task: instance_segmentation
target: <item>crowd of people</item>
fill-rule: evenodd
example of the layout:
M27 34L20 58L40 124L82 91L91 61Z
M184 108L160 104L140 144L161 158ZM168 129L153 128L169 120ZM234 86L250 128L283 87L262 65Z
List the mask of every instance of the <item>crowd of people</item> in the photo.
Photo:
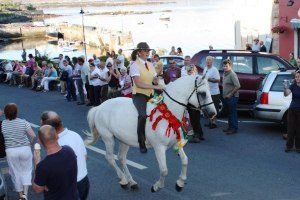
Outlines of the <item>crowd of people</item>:
M102 61L95 55L86 62L84 57L75 57L71 59L67 56L59 55L59 60L57 68L51 63L43 61L40 67L30 53L27 61L7 63L11 70L6 73L5 81L14 86L19 81L20 88L25 81L29 84L29 79L33 89L49 91L49 82L54 81L59 82L61 94L66 94L67 101L78 101L77 105L97 106L108 99L121 96L131 98L138 112L138 118L137 135L141 153L147 153L145 142L145 126L147 117L146 108L147 102L155 92L160 93L166 85L183 76L195 75L199 74L199 69L191 63L191 57L187 55L184 58L184 67L178 68L175 59L169 59L169 68L164 71L162 62L157 54L150 55L151 50L147 43L141 41L132 53L129 67L124 66L125 59L120 48L117 55L108 52L106 61ZM20 199L27 199L29 185L37 192L43 192L46 199L87 199L89 188L89 180L87 174L86 159L87 153L82 138L76 133L64 127L61 119L58 114L53 111L47 111L41 114L41 127L38 133L39 141L45 149L47 156L41 161L40 154L40 147L36 139L36 135L27 121L17 117L18 109L16 104L10 103L4 107L5 119L1 126L5 144L5 151L9 167L9 171L16 191L19 193ZM231 60L227 59L222 62L224 71L223 78L223 91L222 95L224 106L228 113L228 127L222 131L229 135L236 134L238 130L238 123L237 106L240 85L237 75L233 70ZM290 86L285 85L284 95L294 94L288 116L288 138L286 146L286 152L292 151L295 144L296 151L300 153L300 129L295 121L299 121L300 97L300 71L296 71L295 82ZM218 113L221 94L219 89L220 75L214 64L214 57L208 55L202 74L207 81L213 102ZM198 143L205 139L200 121L201 115L200 111L188 106L187 110L191 127L193 133L188 142ZM216 116L212 119L207 119L205 126L211 129L217 129ZM34 168L34 179L31 172ZM34 145L34 153L30 150ZM69 166L62 168L56 166ZM34 159L34 166L31 164Z
M26 120L18 118L18 107L15 103L10 103L5 106L4 111L5 118L1 125L1 134L4 138L4 144L0 144L5 147L5 152L8 164L10 176L14 186L15 191L19 193L19 200L28 200L28 190L30 185L38 193L44 193L44 199L74 199L86 200L88 196L90 186L86 162L87 154L84 142L79 134L64 127L60 117L55 111L46 111L42 113L40 119L41 123L41 127L38 132L38 140L31 126ZM45 147L46 156L42 161L40 144ZM3 111L0 111L1 116ZM34 150L32 153L32 147Z

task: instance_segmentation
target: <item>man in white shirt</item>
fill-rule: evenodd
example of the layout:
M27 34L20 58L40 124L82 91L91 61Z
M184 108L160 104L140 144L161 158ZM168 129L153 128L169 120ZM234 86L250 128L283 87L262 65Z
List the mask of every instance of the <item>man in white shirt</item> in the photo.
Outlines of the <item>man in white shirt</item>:
M206 67L204 68L203 75L207 79L209 86L210 91L212 99L214 103L214 104L218 114L219 112L220 95L219 84L220 80L220 76L219 72L217 68L213 66L213 62L214 58L211 56L207 56L206 59ZM209 124L205 124L211 129L215 128L217 127L216 122L216 117L213 119L211 119Z
M64 58L63 54L59 54L59 64L58 62L59 70L60 72L64 71L64 65L63 60L64 62ZM60 80L61 92L61 94L65 94L66 92L66 81L64 81Z
M190 139L189 140L190 143L198 143L202 140L204 140L203 134L204 135L201 125L200 120L200 111L193 109L192 109L189 104L187 110L188 111L190 119L190 121L193 131L193 137ZM185 56L184 61L184 65L181 69L181 76L196 75L198 74L197 70L195 66L191 64L191 57L189 56Z
M101 62L100 65L99 70L100 76L99 75L101 90L100 96L101 102L102 103L107 99L108 93L108 73L109 71L104 62Z
M124 56L122 53L122 49L119 49L118 52L118 56L116 61L118 70L120 71L120 69L124 68L125 57Z
M78 169L77 174L77 187L80 199L81 200L86 200L88 196L90 184L89 181L86 162L87 156L87 152L83 141L80 135L73 131L69 130L63 126L63 124L59 116L56 112L52 111L45 111L41 116L41 124L44 125L48 124L54 127L58 135L58 142L60 146L62 146L66 145L72 148L77 158L77 165Z
M79 64L78 73L80 74L81 80L80 78L77 82L77 87L79 94L80 100L77 104L77 105L81 105L85 104L84 91L83 87L84 85L86 89L87 88L88 78L89 72L89 68L82 57L79 57L78 60L78 66Z
M89 77L90 87L93 87L94 93L94 106L96 106L100 105L100 99L101 87L100 82L101 84L100 76L100 72L99 68L97 68L94 64L90 64L90 73Z

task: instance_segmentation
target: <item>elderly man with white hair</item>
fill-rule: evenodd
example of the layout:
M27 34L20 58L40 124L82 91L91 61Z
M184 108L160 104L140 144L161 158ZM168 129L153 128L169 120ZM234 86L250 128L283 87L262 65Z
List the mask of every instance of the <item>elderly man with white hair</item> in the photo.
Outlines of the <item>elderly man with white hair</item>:
M207 80L208 82L211 95L213 101L216 109L217 111L217 113L219 113L219 109L220 97L220 92L219 88L220 76L219 72L217 68L213 66L213 62L214 58L211 56L207 56L206 59L206 65L204 69L203 74ZM216 116L215 118L210 120L209 124L205 124L211 129L215 128L217 127L216 122Z
M120 89L121 93L121 96L126 97L132 98L132 85L131 78L128 74L127 72L127 68L125 67L124 67L120 69L120 73L121 75L119 79L119 83L121 87Z

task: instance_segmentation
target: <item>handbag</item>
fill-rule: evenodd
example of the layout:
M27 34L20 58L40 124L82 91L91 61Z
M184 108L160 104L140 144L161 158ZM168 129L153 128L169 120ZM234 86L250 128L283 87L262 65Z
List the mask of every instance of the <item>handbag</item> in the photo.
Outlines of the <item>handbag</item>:
M2 121L0 121L0 158L2 158L6 157L5 144L5 142L4 137L2 131Z

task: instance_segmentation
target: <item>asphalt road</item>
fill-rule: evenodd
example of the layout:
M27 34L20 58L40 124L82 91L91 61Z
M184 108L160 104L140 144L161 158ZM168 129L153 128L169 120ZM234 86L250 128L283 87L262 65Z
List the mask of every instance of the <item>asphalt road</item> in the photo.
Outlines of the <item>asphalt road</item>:
M106 199L151 199L155 200L160 199L169 200L181 199L192 200L196 199L211 200L293 200L300 199L300 154L293 152L284 154L284 142L281 137L281 128L279 124L262 122L242 113L240 114L239 133L235 135L227 136L223 134L222 129L226 127L225 119L221 119L218 123L218 128L211 130L203 127L206 140L198 144L189 144L185 145L185 151L189 159L187 184L181 193L175 191L175 183L180 173L180 158L170 149L167 154L167 160L169 172L165 188L156 193L151 193L150 188L159 179L159 171L153 149L145 155L140 154L138 149L130 148L127 159L134 162L133 166L129 166L132 176L139 185L139 191L124 190L119 186L116 174L106 161L103 154L99 153L105 150L102 140L97 142L94 150L88 150L88 168L91 185L89 199L93 200ZM0 109L10 102L15 102L19 107L19 117L39 126L39 118L42 111L53 110L59 113L66 127L79 133L84 138L83 130L88 130L86 115L89 108L85 106L78 106L73 102L68 102L57 92L42 93L32 91L26 88L18 88L0 84ZM16 199L17 195L13 190L5 161L0 162L1 170L4 174L8 187L9 199ZM30 200L42 199L42 195L38 195L30 191Z

